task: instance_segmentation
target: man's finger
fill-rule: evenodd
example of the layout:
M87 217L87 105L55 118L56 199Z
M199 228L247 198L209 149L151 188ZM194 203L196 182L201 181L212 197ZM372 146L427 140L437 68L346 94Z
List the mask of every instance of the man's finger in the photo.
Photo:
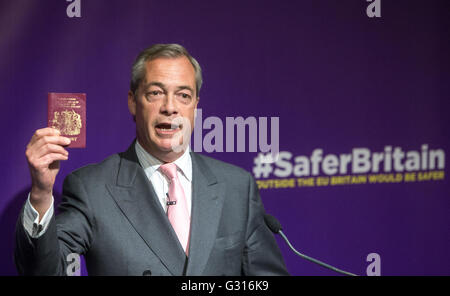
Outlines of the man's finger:
M43 155L45 151L41 149L46 146L58 145L61 146L66 146L71 143L69 138L67 138L59 136L45 136L32 143L29 143L26 150L26 154L27 158L29 161L34 158L34 159L39 157ZM67 151L64 150L65 152L60 151L67 154Z
M32 144L38 140L42 137L47 136L58 136L60 135L60 131L56 129L49 127L45 127L47 128L43 128L36 130L32 137L30 141L30 144Z
M45 155L38 160L39 166L43 167L47 167L52 163L55 161L67 160L69 158L66 155L58 153L51 153Z
M53 144L62 146L66 146L70 144L70 142L71 142L69 138L61 136L44 136L39 139L33 144L34 148L39 149L43 146L47 144Z
M45 127L47 128L44 128L36 130L35 135L39 136L39 137L43 136L52 135L60 135L60 131L57 129L49 127Z
M44 136L55 136L60 135L60 131L54 128L48 127L44 128L42 128L35 131L32 137L32 139L38 139Z
M36 150L35 155L36 158L38 159L47 154L53 153L57 153L68 156L68 151L61 146L56 144L48 143L43 144L40 148Z
M31 169L37 171L48 168L49 164L56 160L66 160L68 159L68 155L55 152L51 152L53 153L48 153L41 156L42 157L30 159L29 164Z

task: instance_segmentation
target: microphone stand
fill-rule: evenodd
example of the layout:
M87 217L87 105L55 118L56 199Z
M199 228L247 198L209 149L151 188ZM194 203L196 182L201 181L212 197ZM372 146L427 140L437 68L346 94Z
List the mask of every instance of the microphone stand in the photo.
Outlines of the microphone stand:
M342 270L325 263L318 260L310 257L299 252L294 248L285 235L280 229L279 232L279 233L286 242L293 252L299 256L307 260L317 264L324 267L332 270L339 273L350 276L356 276L358 275Z

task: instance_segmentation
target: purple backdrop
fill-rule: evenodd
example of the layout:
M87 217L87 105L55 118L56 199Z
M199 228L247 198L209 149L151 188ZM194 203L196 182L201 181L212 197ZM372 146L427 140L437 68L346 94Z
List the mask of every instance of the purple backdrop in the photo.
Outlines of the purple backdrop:
M47 108L47 92L87 92L87 149L70 149L70 159L63 163L55 188L58 203L64 176L78 167L101 160L110 154L125 150L134 138L134 124L126 108L131 64L139 51L153 43L179 43L185 46L204 68L204 86L200 94L203 117L280 117L280 150L290 152L294 156L310 156L315 148L323 149L324 155L350 153L354 148L365 147L374 152L383 151L385 146L420 151L422 144L449 154L450 44L449 40L450 12L448 1L425 1L421 0L381 1L381 17L369 18L365 9L370 3L364 0L264 1L113 1L109 0L81 1L81 17L69 18L65 10L70 3L64 0L0 0L0 82L2 143L0 147L2 175L0 182L3 194L0 200L0 275L16 275L13 262L14 228L18 214L30 188L30 181L24 150L34 130L46 126ZM439 169L445 177L437 180L374 184L357 184L261 189L261 195L267 211L278 217L293 244L304 253L358 274L366 275L368 253L376 253L381 257L381 275L450 275L450 194L445 161ZM277 238L290 272L294 275L331 275L335 274L295 257L281 240ZM252 152L210 153L215 157L253 171L256 153ZM272 174L259 180L282 179ZM291 173L287 178L297 178Z

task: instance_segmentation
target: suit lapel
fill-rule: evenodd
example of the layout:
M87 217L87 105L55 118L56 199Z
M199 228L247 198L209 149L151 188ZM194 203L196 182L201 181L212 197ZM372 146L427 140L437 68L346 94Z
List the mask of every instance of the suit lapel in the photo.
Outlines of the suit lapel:
M223 198L224 191L223 184L219 183L205 162L195 153L191 153L193 174L192 185L193 190L192 194L191 227L189 253L188 263L186 275L201 275L204 269L215 241L222 210L224 197Z
M135 151L135 144L134 142L126 152L120 154L121 160L117 180L115 185L106 185L109 191L118 206L134 228L153 252L158 256L169 271L174 275L182 275L186 260L186 256L167 217L160 204L153 188L144 171L140 166Z

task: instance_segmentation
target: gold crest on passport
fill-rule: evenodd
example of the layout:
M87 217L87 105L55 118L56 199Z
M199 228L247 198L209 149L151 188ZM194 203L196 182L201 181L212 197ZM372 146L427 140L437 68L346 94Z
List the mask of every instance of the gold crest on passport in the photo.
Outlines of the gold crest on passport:
M71 143L67 148L82 148L86 147L86 93L58 93L50 92L48 95L48 126L59 130L62 136L70 138Z

